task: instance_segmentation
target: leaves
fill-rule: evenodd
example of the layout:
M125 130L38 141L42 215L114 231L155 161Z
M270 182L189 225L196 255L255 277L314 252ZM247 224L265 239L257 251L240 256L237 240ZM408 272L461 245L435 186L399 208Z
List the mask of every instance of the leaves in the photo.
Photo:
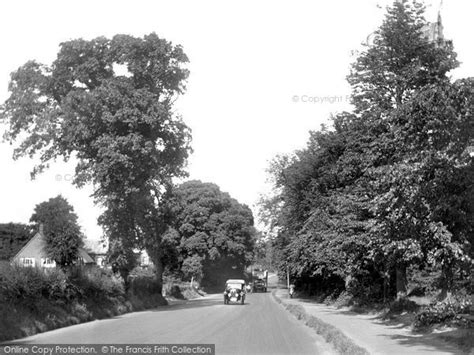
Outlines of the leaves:
M209 278L211 273L219 273L224 274L235 265L237 272L243 273L243 269L250 261L250 255L254 247L255 231L253 225L253 216L251 210L246 206L241 204L226 193L220 191L219 187L215 184L198 181L188 181L176 187L168 197L164 206L167 211L168 226L175 231L174 237L183 262L181 269L185 275L203 276Z
M75 263L77 258L78 248L82 246L83 242L83 236L77 221L78 217L74 212L73 208L66 199L60 195L36 205L35 209L30 221L36 223L37 227L44 224L44 234L46 241L46 250L50 258L54 260L59 266L64 267L69 266Z
M451 269L471 259L474 227L473 181L474 163L467 150L474 140L473 97L473 81L469 78L450 83L447 73L458 65L451 43L443 38L431 43L424 33L423 5L413 2L396 2L388 10L384 22L375 34L374 42L357 58L347 79L353 88L352 101L355 107L354 112L343 112L332 117L333 129L312 132L306 148L290 156L276 158L270 169L275 187L275 194L262 201L263 217L272 228L278 226L274 243L282 272L288 267L293 277L335 288L341 284L333 280L353 277L352 283L373 284L373 290L387 289L390 273L404 279L406 266L440 265L448 276ZM397 280L397 288L407 283L403 280Z
M186 176L184 169L190 149L191 133L181 118L173 113L172 106L176 96L183 93L189 72L184 66L188 60L182 49L152 33L141 38L118 34L111 39L100 37L90 40L77 39L61 43L56 60L49 66L30 61L11 74L10 96L0 110L0 120L9 126L5 136L12 143L17 143L14 158L39 156L40 162L33 170L33 177L59 156L67 160L72 156L77 161L73 183L80 187L86 184L94 185L94 199L106 210L99 220L108 237L122 246L113 252L114 256L121 248L125 248L121 265L130 267L130 249L147 247L157 265L165 260L160 238L165 230L159 211L158 205L172 178ZM118 71L119 67L126 68L125 72Z

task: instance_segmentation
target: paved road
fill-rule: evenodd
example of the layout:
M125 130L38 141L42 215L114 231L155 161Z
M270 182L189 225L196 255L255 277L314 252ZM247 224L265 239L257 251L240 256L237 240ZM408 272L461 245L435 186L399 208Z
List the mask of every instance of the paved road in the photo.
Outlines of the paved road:
M272 299L270 292L249 294L245 305L224 305L221 294L210 295L204 298L147 311L128 314L110 319L91 322L56 330L16 341L20 343L101 343L153 343L157 344L186 343L216 344L216 354L327 354L331 352L326 343L309 329L294 318Z

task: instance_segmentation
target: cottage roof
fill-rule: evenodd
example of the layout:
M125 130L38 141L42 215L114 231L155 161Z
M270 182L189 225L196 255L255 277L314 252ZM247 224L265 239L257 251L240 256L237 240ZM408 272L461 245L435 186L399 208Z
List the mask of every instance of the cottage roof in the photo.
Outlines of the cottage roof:
M37 232L22 248L10 259L13 260L19 255L22 254L23 251L38 238L42 238L42 235L39 233L41 232Z
M44 234L42 232L42 228L40 228L40 230L22 247L19 252L14 255L11 259L12 261L16 259L18 256L22 254L25 249L35 241L39 239L40 239L44 242L45 242L44 238ZM94 263L94 261L91 257L83 248L79 248L78 251L78 257L82 258L85 264L92 263Z
M90 263L94 263L94 261L91 257L84 249L80 248L78 250L78 257L80 257L85 261L83 262L87 264Z

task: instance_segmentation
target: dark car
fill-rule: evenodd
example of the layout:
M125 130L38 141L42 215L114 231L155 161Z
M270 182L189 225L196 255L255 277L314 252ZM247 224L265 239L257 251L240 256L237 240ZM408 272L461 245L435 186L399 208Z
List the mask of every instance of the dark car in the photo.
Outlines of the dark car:
M253 286L253 292L267 292L267 289L265 281L260 279L258 279L254 281Z
M224 294L224 304L230 304L231 302L244 304L246 295L245 288L245 281L240 279L229 279L226 283Z

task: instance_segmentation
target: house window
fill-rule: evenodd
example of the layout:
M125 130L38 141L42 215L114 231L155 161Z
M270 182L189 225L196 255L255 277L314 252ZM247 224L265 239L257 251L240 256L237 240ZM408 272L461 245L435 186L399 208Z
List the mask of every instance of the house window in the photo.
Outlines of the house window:
M35 265L35 259L33 258L22 258L21 257L20 262L23 267L34 267Z
M96 264L101 267L105 266L105 259L102 257L97 257L96 260Z
M50 258L42 258L41 261L41 266L45 268L51 268L56 266L54 260L53 260Z

